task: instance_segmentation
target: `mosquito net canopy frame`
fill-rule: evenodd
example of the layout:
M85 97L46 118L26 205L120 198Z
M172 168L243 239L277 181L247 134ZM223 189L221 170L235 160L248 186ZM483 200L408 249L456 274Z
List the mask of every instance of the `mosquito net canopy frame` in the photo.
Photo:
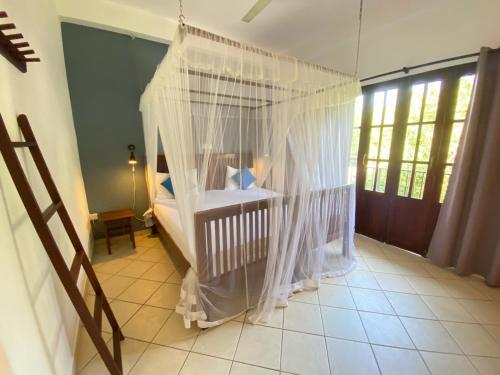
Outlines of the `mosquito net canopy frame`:
M322 277L344 274L354 267L353 242L355 188L347 182L355 98L360 94L360 84L357 78L322 67L224 38L188 25L178 28L175 39L141 98L146 149L149 197L157 217L165 206L177 217L183 232L183 244L178 244L191 267L183 281L176 311L184 316L186 327L194 320L202 327L217 325L253 307L252 320L268 320L275 306L285 306L290 294L301 289L318 287ZM158 133L165 154L176 199L159 198L156 171Z

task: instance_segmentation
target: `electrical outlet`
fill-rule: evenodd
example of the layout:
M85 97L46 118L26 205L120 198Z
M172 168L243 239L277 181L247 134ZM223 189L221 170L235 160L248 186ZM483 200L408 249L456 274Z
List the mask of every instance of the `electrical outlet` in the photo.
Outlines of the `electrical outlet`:
M90 216L89 217L91 221L95 221L98 220L98 213L92 213L88 215Z

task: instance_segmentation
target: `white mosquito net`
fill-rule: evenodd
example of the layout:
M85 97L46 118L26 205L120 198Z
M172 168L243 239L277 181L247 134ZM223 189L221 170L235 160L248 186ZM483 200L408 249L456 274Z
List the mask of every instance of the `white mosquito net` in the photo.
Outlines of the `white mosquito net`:
M355 189L348 182L349 153L351 141L355 99L360 93L360 82L354 77L237 42L186 25L181 28L141 99L148 164L147 169L150 199L156 218L172 237L191 267L183 281L177 312L183 314L187 326L195 320L201 328L216 325L253 308L252 321L267 320L276 306L286 306L289 295L297 290L319 287L321 278L346 273L354 267L353 240ZM159 132L175 196L160 197L157 182L157 140ZM174 237L173 231L182 233Z

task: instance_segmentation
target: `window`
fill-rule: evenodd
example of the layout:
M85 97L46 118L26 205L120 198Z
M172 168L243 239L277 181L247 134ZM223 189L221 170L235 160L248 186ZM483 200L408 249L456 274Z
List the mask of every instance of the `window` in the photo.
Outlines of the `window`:
M357 97L355 102L353 130L351 146L350 153L349 178L348 182L352 184L356 182L357 166L357 161L359 145L360 137L361 126L363 106L363 96L361 95Z
M404 140L403 157L400 170L398 189L398 195L404 197L410 197L416 199L422 199L424 194L425 185L430 162L430 158L438 105L441 89L441 81L437 80L432 82L414 84L411 88L411 96L409 112Z
M375 191L381 193L385 192L393 131L398 94L398 89L390 89L392 90L380 91L374 93L372 117L370 127L369 144L367 158L365 184L364 189L370 191Z
M443 203L447 191L450 175L451 175L464 124L470 103L475 77L474 75L465 75L460 78L456 104L453 114L453 122L450 139L448 147L446 162L441 188L439 202Z

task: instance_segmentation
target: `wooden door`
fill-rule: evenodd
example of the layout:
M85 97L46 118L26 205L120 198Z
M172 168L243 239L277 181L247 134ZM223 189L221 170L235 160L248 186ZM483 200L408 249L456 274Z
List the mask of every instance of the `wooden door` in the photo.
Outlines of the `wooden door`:
M363 113L358 157L356 231L371 237L421 254L425 254L435 226L440 207L446 193L446 189L472 90L474 64L409 77L381 85L368 86L364 91L365 102ZM384 117L389 113L389 121Z

